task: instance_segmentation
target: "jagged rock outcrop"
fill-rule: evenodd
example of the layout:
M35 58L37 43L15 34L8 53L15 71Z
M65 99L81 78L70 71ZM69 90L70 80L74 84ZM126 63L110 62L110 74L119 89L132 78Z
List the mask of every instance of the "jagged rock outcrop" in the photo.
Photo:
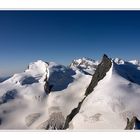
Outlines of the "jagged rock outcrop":
M44 92L45 90L46 94L49 94L50 93L53 86L54 85L50 85L48 81L49 79L49 75L48 77L49 73L49 70L47 70L46 78L43 80L45 81L44 88ZM49 63L47 62L46 63L49 67Z
M47 95L48 94L50 93L53 86L54 85L50 85L46 77L45 82L44 89Z
M104 78L106 74L109 70L111 67L112 63L110 59L109 59L107 55L104 54L103 58L101 62L98 66L92 78L91 82L88 87L85 94L86 96L90 94L93 90L94 88L98 83L98 82Z
M86 97L84 97L84 99L80 102L79 102L78 106L71 111L71 112L66 118L65 124L63 129L67 129L69 126L69 124L70 122L79 111L83 102L84 101Z
M64 127L65 119L62 113L63 112L55 112L51 114L49 119L38 126L37 129L41 129L52 130L62 130Z
M130 121L128 117L127 120L127 124L125 130L133 130L131 129L139 130L140 128L140 122L136 116L134 116Z
M74 117L79 111L83 102L89 94L93 91L95 87L98 83L100 80L104 78L106 74L109 70L111 67L112 63L110 59L109 59L107 55L104 54L101 62L97 67L97 68L92 78L91 82L88 87L85 93L85 97L83 98L81 102L79 102L78 106L72 110L70 114L66 117L65 126L64 124L64 129L67 129L69 126L69 124Z

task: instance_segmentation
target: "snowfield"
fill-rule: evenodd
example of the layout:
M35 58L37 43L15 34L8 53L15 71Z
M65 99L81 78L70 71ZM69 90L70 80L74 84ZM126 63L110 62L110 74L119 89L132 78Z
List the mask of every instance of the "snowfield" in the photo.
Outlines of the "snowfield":
M23 72L14 75L12 77L0 83L0 129L63 129L67 115L69 115L74 108L76 108L81 101L85 98L78 113L74 117L70 123L67 130L121 129L124 130L127 124L127 118L131 120L135 116L140 119L140 108L139 108L139 103L140 103L140 63L136 60L129 61L128 62L118 58L110 60L112 61L112 65L109 71L106 73L106 76L98 82L97 86L94 88L94 90L85 98L85 92L90 83L93 75L100 62L88 58L82 58L83 59L74 60L69 66L60 65L53 62L45 62L40 60L29 64L28 69ZM51 93L46 93L44 88L47 79L49 86L51 86Z

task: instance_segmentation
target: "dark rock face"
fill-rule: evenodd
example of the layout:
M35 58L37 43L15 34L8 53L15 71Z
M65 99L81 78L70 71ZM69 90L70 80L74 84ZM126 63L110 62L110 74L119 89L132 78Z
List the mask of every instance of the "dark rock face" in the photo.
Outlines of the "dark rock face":
M128 117L127 119L127 125L125 129L126 130L133 130L131 129L139 130L140 128L140 122L136 116L134 116L131 120L131 122Z
M86 97L84 97L84 99L80 102L79 102L78 106L71 111L71 113L67 116L64 127L63 129L67 129L69 126L70 121L72 120L74 116L78 113L80 109L82 104Z
M53 86L54 85L49 85L49 83L46 79L45 82L44 89L47 95L48 94L50 93Z
M112 63L111 60L106 56L108 55L104 55L102 60L100 64L98 66L93 76L90 84L87 89L85 93L85 96L81 102L79 102L78 106L72 110L70 114L66 117L65 126L64 124L64 129L66 129L70 126L69 125L70 122L79 111L83 102L89 94L93 91L95 87L98 83L99 81L105 77L106 73L107 72L108 72L111 67Z
M106 74L109 70L111 68L112 62L111 61L108 57L108 56L104 54L102 61L98 66L93 76L90 84L87 89L85 94L86 96L90 94L94 89L94 88L98 83L100 80L104 78Z
M45 81L44 90L46 93L47 94L49 94L50 93L53 86L54 85L50 85L48 81L48 77L46 76L47 77L43 80Z
M39 129L54 130L62 130L64 127L65 119L63 115L62 116L62 112L55 112L51 114L49 119L41 124L38 128Z

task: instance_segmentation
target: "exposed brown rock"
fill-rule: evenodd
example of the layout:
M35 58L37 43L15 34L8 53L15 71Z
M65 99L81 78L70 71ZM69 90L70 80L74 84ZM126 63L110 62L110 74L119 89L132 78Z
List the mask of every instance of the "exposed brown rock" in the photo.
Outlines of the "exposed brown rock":
M136 116L134 116L131 120L131 122L128 117L127 119L127 124L125 130L139 129L140 129L140 122Z

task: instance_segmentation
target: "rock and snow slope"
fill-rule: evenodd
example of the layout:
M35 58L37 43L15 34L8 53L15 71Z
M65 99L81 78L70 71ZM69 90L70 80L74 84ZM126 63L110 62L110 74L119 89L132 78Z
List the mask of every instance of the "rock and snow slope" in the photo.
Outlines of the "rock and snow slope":
M136 125L135 120L137 123L140 118L140 110L139 106L140 98L140 65L139 61L131 61L127 62L117 58L112 60L107 59L111 64L111 68L109 67L106 68L106 63L101 62L99 66L99 61L95 61L87 58L83 58L81 59L75 60L68 67L61 65L59 65L53 62L46 63L40 60L29 65L28 69L21 73L13 75L11 78L0 83L0 129L64 129L65 124L68 116L78 105L81 101L81 104L76 113L72 117L69 122L67 130L76 129L122 129L129 128L133 129ZM101 69L103 65L105 69ZM93 81L93 78L97 83L91 81ZM48 90L49 87L49 93Z
M139 80L140 72L137 67L138 66L133 66L129 63L128 62L116 64L115 62L112 62L112 66L105 76L98 84L95 88L85 100L83 103L79 112L73 119L70 124L70 129L125 129L127 124L127 118L132 119L135 115L139 120L140 118L140 110L139 106L140 98L140 89ZM130 75L133 80L133 82L129 79Z
M43 128L47 129L59 129L59 126L56 128L52 125L56 125L50 120L48 124L49 117L54 118L59 122L61 118L57 120L57 117L61 115L58 114L61 114L64 119L70 112L78 103L84 95L84 93L91 79L91 76L84 74L79 71L75 71L71 68L56 64L52 62L48 63L44 62L40 60L30 64L28 68L25 72L13 75L12 77L5 81L0 84L0 129L43 129ZM52 87L51 92L48 94L45 92L44 87L46 80Z

